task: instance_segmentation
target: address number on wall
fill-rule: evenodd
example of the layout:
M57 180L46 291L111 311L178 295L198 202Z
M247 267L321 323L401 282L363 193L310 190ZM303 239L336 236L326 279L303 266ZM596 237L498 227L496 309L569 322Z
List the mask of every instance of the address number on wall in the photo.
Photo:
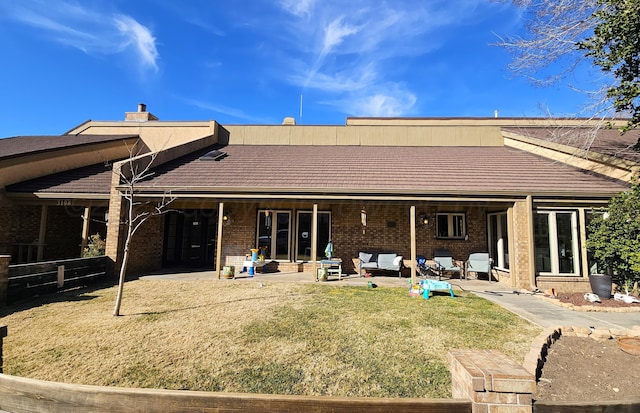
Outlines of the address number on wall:
M56 206L71 206L72 204L72 200L64 199L66 200L57 200Z

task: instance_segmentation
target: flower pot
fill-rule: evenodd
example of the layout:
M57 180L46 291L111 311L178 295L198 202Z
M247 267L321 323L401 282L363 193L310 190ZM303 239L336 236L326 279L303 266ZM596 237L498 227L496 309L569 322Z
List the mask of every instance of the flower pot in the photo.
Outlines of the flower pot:
M235 278L235 266L223 266L222 273L222 277L227 279L231 279Z
M611 276L607 275L600 275L596 274L594 275L589 275L589 280L592 292L597 295L602 299L610 299L611 295L612 287L612 280Z
M640 356L640 338L636 337L623 337L617 339L618 346L624 351L629 354L636 355Z

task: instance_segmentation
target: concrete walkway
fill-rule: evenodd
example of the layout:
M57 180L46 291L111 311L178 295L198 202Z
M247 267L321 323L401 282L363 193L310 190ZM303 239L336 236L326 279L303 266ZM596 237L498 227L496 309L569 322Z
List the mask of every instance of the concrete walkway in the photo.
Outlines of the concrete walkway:
M615 328L627 329L640 325L640 311L634 312L590 312L578 311L551 303L536 294L520 292L516 292L508 286L495 282L490 283L482 280L463 280L453 279L448 281L453 285L455 290L472 293L491 301L527 320L542 327L558 327L567 326L574 327ZM251 282L255 283L286 282L304 282L315 283L315 277L310 273L259 273L250 278L246 273L239 274L235 279L217 279L213 270L203 272L188 272L153 274L148 275L140 278L196 280L213 280L217 282ZM380 287L401 287L408 288L409 279L390 276L377 276L365 278L354 275L344 276L339 280L333 276L329 277L328 285L343 285L366 286L369 281Z

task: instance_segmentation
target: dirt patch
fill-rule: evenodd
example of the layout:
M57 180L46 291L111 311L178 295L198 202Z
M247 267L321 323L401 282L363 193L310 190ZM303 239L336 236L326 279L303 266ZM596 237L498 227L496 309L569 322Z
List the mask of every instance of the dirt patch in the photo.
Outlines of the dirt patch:
M615 340L598 341L588 337L579 337L563 336L551 346L533 399L543 401L561 401L580 402L639 399L640 370L637 368L640 364L640 357L626 353L619 348Z

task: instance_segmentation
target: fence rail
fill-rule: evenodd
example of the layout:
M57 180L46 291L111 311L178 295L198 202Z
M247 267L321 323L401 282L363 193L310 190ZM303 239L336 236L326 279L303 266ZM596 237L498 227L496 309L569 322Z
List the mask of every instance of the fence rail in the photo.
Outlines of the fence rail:
M106 256L97 257L61 260L25 264L9 265L9 271L7 293L7 300L10 301L39 294L56 291L60 289L90 284L95 281L104 278L106 274Z

